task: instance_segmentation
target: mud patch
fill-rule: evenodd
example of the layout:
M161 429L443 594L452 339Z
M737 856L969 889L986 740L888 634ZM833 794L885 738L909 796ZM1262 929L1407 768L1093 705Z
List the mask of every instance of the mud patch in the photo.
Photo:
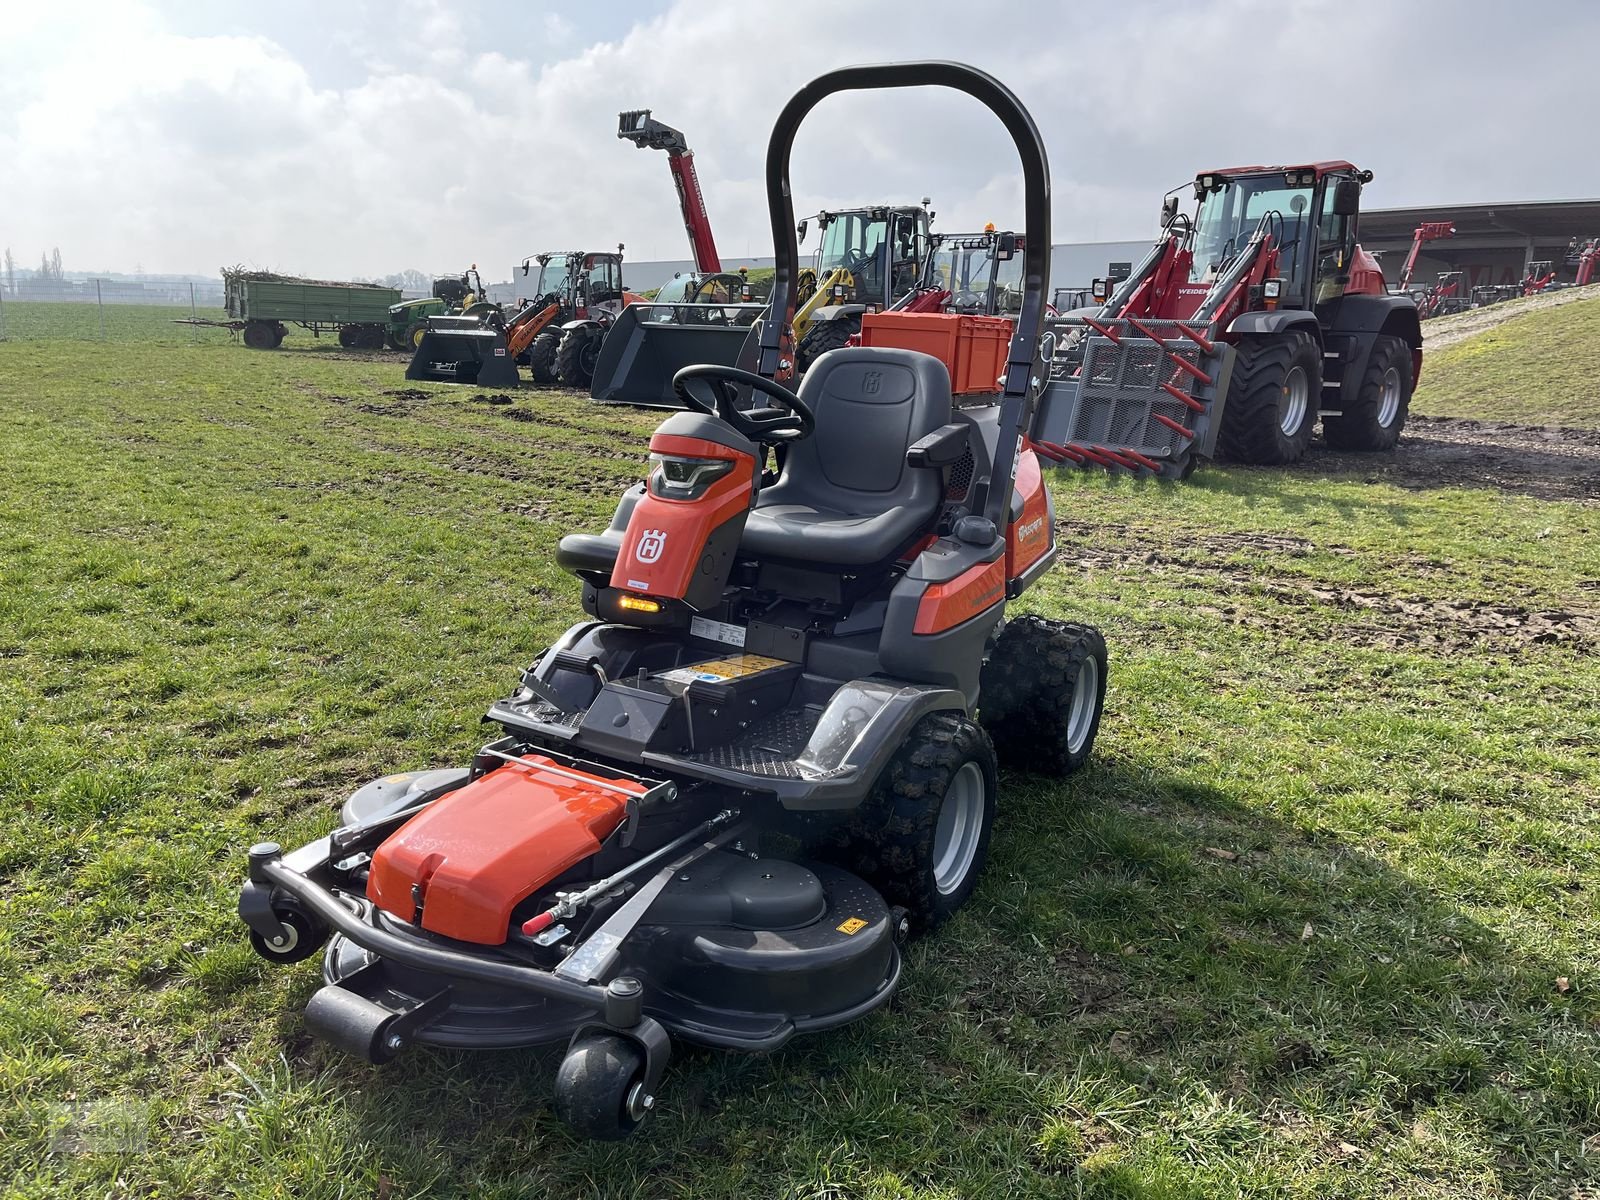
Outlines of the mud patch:
M486 403L492 405L510 405L514 403L514 397L504 393L496 393L490 394L480 393L469 397L469 403Z
M421 389L411 388L404 388L384 391L383 395L403 400L414 401L426 400L430 398L430 393Z
M1285 562L1318 553L1358 558L1361 552L1347 546L1320 546L1299 536L1222 531L1199 533L1153 531L1131 526L1082 523L1059 520L1057 538L1062 561L1086 569L1152 574L1181 583L1187 580L1210 594L1190 602L1153 601L1155 606L1288 637L1328 639L1388 649L1436 649L1450 652L1551 644L1600 645L1600 612L1568 604L1552 607L1547 599L1506 583L1495 601L1401 595L1371 587L1353 588L1296 574ZM1410 556L1400 561L1408 573L1447 583L1454 566L1446 560ZM1585 590L1600 590L1600 583L1585 583Z
M529 410L512 408L504 410L501 415L508 419L526 423L538 422L538 416Z
M1391 454L1336 453L1317 443L1299 465L1299 470L1357 476L1411 490L1450 488L1488 488L1545 500L1569 500L1600 504L1600 431L1527 426L1479 420L1412 415L1397 449Z

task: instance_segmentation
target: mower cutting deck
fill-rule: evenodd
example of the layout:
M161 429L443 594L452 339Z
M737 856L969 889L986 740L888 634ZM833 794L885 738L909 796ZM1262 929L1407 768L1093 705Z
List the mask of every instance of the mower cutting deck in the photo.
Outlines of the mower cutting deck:
M503 732L465 767L385 777L353 794L334 833L289 853L267 842L252 848L239 908L257 952L292 963L323 950L323 985L306 1007L307 1024L326 1040L377 1063L415 1043L486 1048L568 1041L554 1090L558 1112L586 1135L622 1137L654 1106L672 1038L754 1051L861 1017L887 1004L901 975L900 941L953 915L977 886L995 817L998 763L1051 774L1078 769L1092 750L1106 687L1105 645L1095 630L1030 617L1004 622L1005 609L1054 561L1053 510L1028 438L1047 371L1041 342L1050 241L1048 165L1032 118L996 79L953 63L845 68L807 85L782 112L769 145L767 189L777 260L771 312L791 314L798 263L787 166L796 128L820 99L843 90L938 85L968 92L1000 116L1023 158L1027 217L1023 302L1003 365L1003 391L953 399L949 365L931 353L874 345L822 354L795 392L776 380L792 373L783 321L761 324L757 372L709 363L677 370L672 389L681 406L651 437L649 477L623 495L608 531L563 537L556 558L580 582L585 619L543 652L488 716ZM901 329L916 344L944 344L949 317L927 313L930 330Z

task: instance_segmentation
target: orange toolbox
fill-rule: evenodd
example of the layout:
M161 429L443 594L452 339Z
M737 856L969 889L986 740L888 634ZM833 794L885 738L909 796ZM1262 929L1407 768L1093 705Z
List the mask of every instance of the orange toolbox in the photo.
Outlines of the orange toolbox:
M861 346L905 349L926 353L943 361L949 370L953 396L999 392L1014 324L1009 318L991 316L884 311L864 314L862 319Z

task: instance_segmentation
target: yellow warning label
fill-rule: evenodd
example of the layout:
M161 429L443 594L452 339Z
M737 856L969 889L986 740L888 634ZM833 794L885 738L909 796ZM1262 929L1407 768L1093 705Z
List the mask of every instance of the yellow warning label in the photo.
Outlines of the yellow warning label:
M675 669L658 676L664 681L687 685L694 682L706 682L719 683L787 665L784 660L753 654L737 654L722 658Z
M848 935L854 934L867 926L868 922L864 919L857 917L850 917L836 927L838 931Z

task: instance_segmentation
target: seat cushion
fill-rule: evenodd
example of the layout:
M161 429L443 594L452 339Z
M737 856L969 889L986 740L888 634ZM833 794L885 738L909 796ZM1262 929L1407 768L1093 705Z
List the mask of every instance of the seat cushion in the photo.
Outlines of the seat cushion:
M918 535L927 515L912 508L898 508L870 515L858 516L797 503L760 506L750 513L741 542L742 552L763 558L782 558L824 564L835 563L841 566L860 566L884 562Z
M886 562L932 523L943 497L940 471L907 466L907 447L951 420L950 383L945 364L929 355L889 348L844 348L820 356L808 371L798 390L816 415L814 434L789 446L779 481L759 493L741 540L742 554L804 562L821 566L855 567Z

